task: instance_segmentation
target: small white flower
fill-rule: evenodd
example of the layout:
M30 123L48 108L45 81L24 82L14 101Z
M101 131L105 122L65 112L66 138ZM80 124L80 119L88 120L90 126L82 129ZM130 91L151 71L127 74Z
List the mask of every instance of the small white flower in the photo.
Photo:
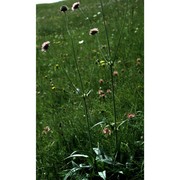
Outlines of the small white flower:
M82 40L78 42L80 43L78 44L83 44L84 42L84 40Z

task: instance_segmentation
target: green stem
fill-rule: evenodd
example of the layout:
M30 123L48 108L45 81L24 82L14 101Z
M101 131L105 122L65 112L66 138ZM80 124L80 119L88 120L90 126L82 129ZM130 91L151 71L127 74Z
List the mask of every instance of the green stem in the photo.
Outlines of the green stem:
M117 117L116 110L115 95L114 85L113 70L113 66L114 62L110 62L110 67L111 79L112 93L113 109L114 116L115 130L115 151L119 150L118 149L118 143L117 128ZM110 47L109 38L106 24L105 19L103 4L102 0L100 0L101 7L103 19L104 26L106 34L108 48L108 52L109 60L111 60L111 56Z
M118 143L117 128L117 117L116 110L115 95L114 84L113 69L112 65L110 65L111 79L112 92L113 104L113 108L114 118L115 132L115 145L117 151L118 149Z
M88 113L88 109L86 100L86 96L84 91L83 82L82 84L82 79L79 68L76 56L74 44L73 39L68 27L68 19L66 14L65 12L66 22L66 26L68 34L71 40L72 47L74 58L74 60L77 71L79 78L82 91L83 95L82 95L83 97L84 107L86 118L88 132L90 144L90 148L92 152L92 141L90 129L90 125Z
M107 41L108 49L109 60L111 56L110 50L110 46L108 33L106 24L105 19L104 11L103 4L102 0L100 0L102 13L103 18L103 22L105 29Z
M87 19L89 22L89 27L92 28L91 26L94 24L92 22L89 18L89 16L85 16L85 14L83 10L81 9L83 8L79 8L79 10L86 20L87 17L89 19Z

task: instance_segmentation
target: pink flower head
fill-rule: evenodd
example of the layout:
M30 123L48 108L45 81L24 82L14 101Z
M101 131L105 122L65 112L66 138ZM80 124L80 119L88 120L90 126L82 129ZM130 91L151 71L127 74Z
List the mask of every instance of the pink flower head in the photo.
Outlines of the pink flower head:
M135 114L130 114L130 113L126 116L130 119L130 118L134 118L135 116Z
M90 35L94 35L99 32L98 28L92 28L94 29L90 29L89 34Z
M113 76L118 76L118 71L114 71L113 74Z
M103 98L103 100L106 96L103 90L100 89L98 90L99 98Z
M103 130L103 134L107 135L111 135L111 130L107 128L104 128Z
M72 5L72 9L73 11L79 8L80 2L77 2Z
M99 95L104 94L104 91L100 89L99 88L98 93Z
M103 84L104 80L102 79L100 79L99 82L99 84Z
M50 41L47 41L43 43L41 47L41 51L47 51L47 49L48 49L50 45Z

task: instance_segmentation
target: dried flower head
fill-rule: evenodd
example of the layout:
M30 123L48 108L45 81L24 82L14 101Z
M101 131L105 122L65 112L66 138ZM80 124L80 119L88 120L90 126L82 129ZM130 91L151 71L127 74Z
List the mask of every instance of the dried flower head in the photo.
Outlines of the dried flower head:
M107 128L104 128L103 130L103 134L107 135L111 135L111 130Z
M89 34L90 35L94 35L99 32L98 28L92 28L94 29L90 29Z
M47 41L43 43L41 47L41 51L47 51L47 49L48 49L50 45L50 41Z
M49 126L47 126L45 127L44 128L42 133L44 134L47 134L50 130Z
M130 118L134 118L135 116L135 114L132 114L130 113L126 116L130 119Z
M60 7L60 11L65 13L68 9L69 8L65 5L64 5Z
M72 5L72 9L73 11L79 8L80 2L77 2Z

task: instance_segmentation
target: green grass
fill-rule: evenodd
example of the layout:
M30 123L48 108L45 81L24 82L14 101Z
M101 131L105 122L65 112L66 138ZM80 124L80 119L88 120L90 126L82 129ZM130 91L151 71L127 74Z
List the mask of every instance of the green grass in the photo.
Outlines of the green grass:
M68 0L58 3L37 5L36 10L36 72L37 94L36 98L37 102L36 109L37 162L37 179L42 180L46 180L63 179L75 165L83 164L88 164L91 166L88 170L78 171L74 173L71 179L101 179L97 172L106 171L106 179L118 179L122 171L124 175L121 179L135 180L139 180L143 179L143 169L144 155L143 138L144 130L143 126L144 116L144 21L144 4L143 0L103 0L103 13L102 10L100 0L81 1L80 8L75 11L71 11L71 6L75 1ZM114 164L108 165L104 162L97 162L96 155L93 149L99 147L107 156L112 158L117 163L123 163L122 167ZM78 154L86 154L89 158L84 159L76 157L65 159L76 150ZM50 46L46 53L41 51L41 44L46 41L50 41ZM100 98L98 94L98 89L102 89L105 93L109 88L112 93L106 93L106 98ZM118 71L118 76L112 76L110 66L106 63L106 59L109 62L114 61L112 71ZM93 36L88 35L91 28L99 28L99 33ZM70 8L65 14L59 11L61 5L66 5ZM104 135L102 130L106 127L112 131L111 135ZM126 115L130 113L136 114L134 118L128 119ZM50 127L50 131L43 133L46 126ZM90 92L88 96L83 99L83 94ZM84 92L83 92L80 80L81 76ZM98 83L101 78L104 82L102 84ZM92 138L89 142L89 131ZM113 108L113 101L115 105L115 114ZM87 112L85 112L85 102L87 106ZM107 35L109 40L109 46L108 48ZM116 128L117 130L117 144L116 141ZM112 79L113 80L114 92L112 86ZM79 44L82 39L84 42ZM89 122L89 129L87 122ZM90 146L92 142L92 148Z

